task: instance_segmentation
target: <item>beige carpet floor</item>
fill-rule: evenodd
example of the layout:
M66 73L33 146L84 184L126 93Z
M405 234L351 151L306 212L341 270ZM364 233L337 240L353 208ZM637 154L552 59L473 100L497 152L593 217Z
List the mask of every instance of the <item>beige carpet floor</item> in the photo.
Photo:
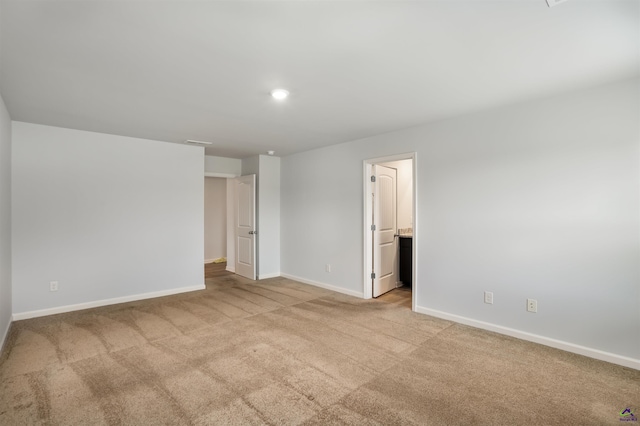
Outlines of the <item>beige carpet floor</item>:
M198 292L15 322L0 360L0 425L163 425L353 424L358 425L593 425L620 424L620 409L640 406L640 372L523 341L417 314L398 304L378 300L366 301L279 278L252 282L228 273L207 280L207 289Z

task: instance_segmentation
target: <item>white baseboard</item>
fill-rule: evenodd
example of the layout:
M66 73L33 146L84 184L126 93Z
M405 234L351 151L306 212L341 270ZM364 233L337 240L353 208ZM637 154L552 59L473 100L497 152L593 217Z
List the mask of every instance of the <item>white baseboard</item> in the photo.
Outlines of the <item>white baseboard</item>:
M307 284L322 288L341 293L360 298L363 298L364 296L363 292L359 292L328 284L306 279L288 274L284 273L280 273L282 277L297 281Z
M278 273L265 274L261 274L258 276L258 280L280 277L281 276L280 272L276 272Z
M230 272L235 273L235 266L230 266L232 265L227 264L226 271Z
M13 314L13 321L64 313L103 306L153 298L166 296L193 291L202 290L206 288L204 284L201 285L165 290L115 298L63 306Z
M417 306L416 312L459 323L513 337L547 346L596 359L627 367L634 369L640 370L640 360L606 352L591 348L522 331L498 325L477 320L423 307Z

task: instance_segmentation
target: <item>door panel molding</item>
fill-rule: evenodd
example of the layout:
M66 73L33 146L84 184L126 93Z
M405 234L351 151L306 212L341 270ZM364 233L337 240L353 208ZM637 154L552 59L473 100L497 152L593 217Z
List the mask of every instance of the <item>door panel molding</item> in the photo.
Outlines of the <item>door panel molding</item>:
M255 224L256 220L256 174L239 177L235 179L234 203L235 243L235 273L244 277L254 280L256 279L256 234L257 232Z
M397 170L376 164L372 167L372 176L375 176L375 182L371 183L374 196L372 221L375 228L373 239L374 248L373 255L373 268L375 275L372 283L373 287L372 296L377 297L397 287L398 244L395 235L397 231L397 187Z

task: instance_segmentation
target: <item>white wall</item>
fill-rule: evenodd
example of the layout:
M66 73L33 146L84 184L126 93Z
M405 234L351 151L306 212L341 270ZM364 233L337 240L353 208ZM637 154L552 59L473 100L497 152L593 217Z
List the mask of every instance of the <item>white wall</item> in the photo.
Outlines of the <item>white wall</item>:
M11 322L12 308L12 291L11 278L12 274L11 263L11 243L12 239L11 224L11 121L3 100L0 96L0 349L1 349Z
M240 176L241 174L242 161L239 159L206 155L204 158L205 173L220 175L218 177L231 177Z
M260 159L260 155L251 157L245 158L241 160L241 173L243 176L251 174L259 175Z
M259 231L259 240L258 253L260 266L258 275L260 279L280 275L280 161L280 157L259 155L260 162L258 199L259 205L258 227Z
M628 358L640 360L640 276L639 101L640 81L636 79L519 105L496 109L282 158L282 273L363 293L363 160L399 153L417 152L417 178L418 214L415 224L418 253L417 304L421 310L461 317ZM538 299L538 314L525 311L525 298ZM494 291L495 304L483 304L483 290ZM332 263L333 272L324 273L324 263Z
M227 256L227 262L226 271L235 272L235 197L235 179L226 179L226 211L227 223L226 227L227 243L226 248Z
M145 295L186 291L203 287L204 205L203 148L16 122L13 122L12 212L13 216L13 311L23 318L28 312L42 310L48 313L69 305L86 304ZM59 292L49 292L49 281L59 281Z
M413 196L412 189L413 185L412 166L412 160L400 160L381 164L387 167L393 168L397 170L396 184L397 188L397 228L401 229L406 228L412 228L413 224L413 220L412 216L413 210Z
M206 177L204 187L204 250L205 262L209 262L222 257L226 257L227 249L227 197L226 193L227 179L223 178Z

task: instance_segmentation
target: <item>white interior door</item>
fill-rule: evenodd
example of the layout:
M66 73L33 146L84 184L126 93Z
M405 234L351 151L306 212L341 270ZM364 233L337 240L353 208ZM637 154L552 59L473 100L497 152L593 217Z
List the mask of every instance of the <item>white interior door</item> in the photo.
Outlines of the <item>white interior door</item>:
M373 241L374 245L373 254L373 271L375 275L372 281L373 289L372 293L373 297L377 297L397 287L397 272L398 253L397 240L395 236L397 229L396 206L396 186L397 170L379 165L373 165L372 169L375 180L373 184Z
M236 183L235 194L235 273L250 279L255 280L256 276L256 261L255 257L256 249L255 206L255 186L256 174L239 177L235 179Z

